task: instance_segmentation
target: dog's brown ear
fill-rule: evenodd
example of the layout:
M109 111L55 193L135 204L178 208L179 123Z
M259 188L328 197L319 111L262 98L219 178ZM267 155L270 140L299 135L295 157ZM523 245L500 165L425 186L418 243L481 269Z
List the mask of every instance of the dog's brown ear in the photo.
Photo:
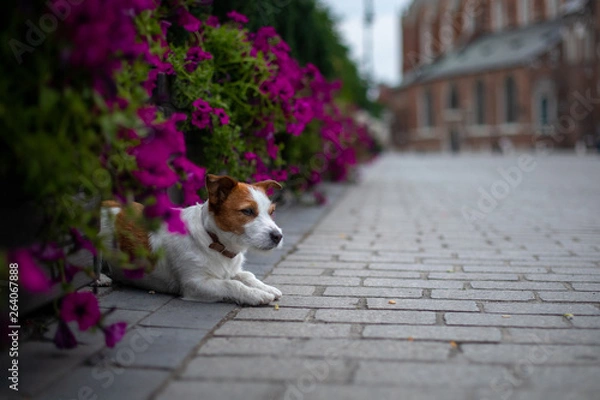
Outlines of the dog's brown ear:
M253 184L253 186L257 187L261 189L265 192L266 192L270 189L276 189L280 190L282 189L282 185L276 181L274 180L264 180L266 181L261 181Z
M235 179L228 176L219 176L210 174L206 174L205 182L209 197L209 203L215 205L220 204L225 201L231 192L239 182Z

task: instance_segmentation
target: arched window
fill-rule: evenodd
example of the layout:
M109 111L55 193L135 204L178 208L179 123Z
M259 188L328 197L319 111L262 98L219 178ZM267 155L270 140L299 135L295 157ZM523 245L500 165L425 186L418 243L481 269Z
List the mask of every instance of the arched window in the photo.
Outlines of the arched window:
M513 76L508 76L505 81L504 89L505 121L507 123L516 123L518 118L517 90L515 82Z
M474 97L475 101L475 121L477 125L486 125L486 118L485 111L486 105L485 90L485 86L483 81L479 80L475 82L475 93Z
M431 89L427 89L424 93L423 98L423 125L426 127L433 127L434 125L433 97Z
M460 105L459 96L456 84L452 83L450 86L448 102L448 108L455 110L456 109L460 108Z

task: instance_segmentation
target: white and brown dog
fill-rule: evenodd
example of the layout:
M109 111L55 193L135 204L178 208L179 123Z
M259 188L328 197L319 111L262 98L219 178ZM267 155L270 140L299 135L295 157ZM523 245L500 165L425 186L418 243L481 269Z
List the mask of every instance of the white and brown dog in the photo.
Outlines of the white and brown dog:
M152 252L160 251L164 255L158 259L153 271L145 274L141 279L127 279L119 268L112 268L111 278L116 281L163 293L180 294L184 299L206 302L232 301L240 304L251 305L267 304L281 297L282 293L276 288L262 283L250 272L243 270L244 254L249 248L267 251L282 246L282 232L272 219L275 207L266 194L270 188L282 189L277 181L269 180L251 184L242 183L228 176L207 175L206 182L209 198L205 204L192 206L182 210L181 217L189 233L185 235L169 233L165 225L151 234L140 229L138 224L132 224L117 202L103 202L101 226L101 234L107 246L115 246L126 253L128 247L143 245ZM133 204L140 215L144 207L140 204ZM122 231L129 231L125 236Z

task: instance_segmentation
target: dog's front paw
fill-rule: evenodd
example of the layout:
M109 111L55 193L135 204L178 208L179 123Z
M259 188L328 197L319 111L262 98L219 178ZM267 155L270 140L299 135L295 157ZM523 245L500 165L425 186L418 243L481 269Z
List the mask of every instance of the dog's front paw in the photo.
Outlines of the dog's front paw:
M271 293L257 289L251 289L243 298L238 301L241 305L252 305L250 306L266 305L270 303L275 300L275 295Z
M265 286L263 290L264 290L274 295L276 301L282 297L282 292L278 289L272 286L266 285Z

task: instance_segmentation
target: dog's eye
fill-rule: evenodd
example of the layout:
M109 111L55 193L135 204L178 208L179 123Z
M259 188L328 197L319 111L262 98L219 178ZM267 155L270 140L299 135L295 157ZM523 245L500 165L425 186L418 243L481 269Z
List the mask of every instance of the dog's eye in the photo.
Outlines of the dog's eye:
M254 211L252 209L249 208L240 210L244 215L248 216L252 216L254 215Z

